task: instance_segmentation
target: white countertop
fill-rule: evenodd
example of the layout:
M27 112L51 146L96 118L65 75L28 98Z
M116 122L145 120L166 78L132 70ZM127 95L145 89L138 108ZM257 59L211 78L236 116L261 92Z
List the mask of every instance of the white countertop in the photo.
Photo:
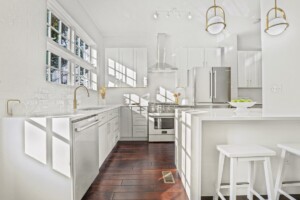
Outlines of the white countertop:
M214 108L210 109L193 109L177 110L191 115L200 119L200 120L209 121L216 121L237 120L300 120L300 116L265 116L263 113L261 108L252 108L247 110L249 111L245 112L235 112L235 108Z
M71 120L69 121L73 121L82 119L90 116L99 114L113 109L119 108L125 105L98 105L100 106L96 106L86 107L80 108L75 111L66 113L59 113L47 114L43 114L28 116L21 116L5 117L8 118L66 118ZM85 110L87 108L90 110Z

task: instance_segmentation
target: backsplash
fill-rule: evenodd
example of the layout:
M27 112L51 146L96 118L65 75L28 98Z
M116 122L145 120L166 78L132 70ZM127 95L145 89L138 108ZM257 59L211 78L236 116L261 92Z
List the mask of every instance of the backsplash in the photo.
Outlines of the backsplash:
M47 87L41 87L36 90L32 96L32 98L21 98L21 104L10 104L13 111L13 116L34 116L45 115L58 114L69 113L73 111L74 87L65 87L49 84L47 84ZM79 89L77 92L78 108L90 106L94 106L98 104L98 96L97 92L90 90L90 97L88 97L85 90ZM5 111L6 109L6 101L5 103Z

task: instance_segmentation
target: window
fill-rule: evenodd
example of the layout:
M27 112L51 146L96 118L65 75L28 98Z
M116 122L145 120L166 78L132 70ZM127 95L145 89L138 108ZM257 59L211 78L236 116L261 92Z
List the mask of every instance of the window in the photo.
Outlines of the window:
M70 28L57 17L50 11L48 9L47 14L47 36L50 38L55 42L61 46L65 48L70 50Z
M73 85L71 80L70 79L70 63L68 60L57 55L48 51L46 53L46 80L50 82L55 83L66 85Z
M75 85L85 85L88 89L97 90L97 79L98 79L96 71L97 65L97 50L94 48L95 44L93 41L75 21L69 16L66 13L59 5L54 5L55 3L51 1L51 3L48 2L47 17L47 37L50 38L47 42L46 63L46 80L49 82L64 85L74 86Z
M90 46L83 41L80 37L76 35L75 42L75 54L81 58L82 59L90 63L91 62L90 58L91 50L90 51Z

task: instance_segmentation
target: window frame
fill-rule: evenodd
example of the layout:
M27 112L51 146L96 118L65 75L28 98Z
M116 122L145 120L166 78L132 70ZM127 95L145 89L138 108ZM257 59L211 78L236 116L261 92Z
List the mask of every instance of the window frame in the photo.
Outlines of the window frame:
M47 3L46 14L47 18L46 23L47 32L46 36L47 40L46 58L47 56L46 69L46 78L45 76L47 82L66 86L77 86L76 79L75 68L77 65L87 70L88 74L86 79L87 83L83 85L86 85L89 90L98 91L98 66L97 55L98 53L96 44L88 35L66 11L59 5L57 1L53 0L49 0ZM76 36L78 36L83 43L83 50L84 54L83 58L76 55ZM51 67L51 53L57 55L59 58L58 68ZM52 83L51 76L51 69L58 70L58 81ZM66 71L62 70L61 62L62 58L68 61L67 66L68 66ZM58 21L58 30L53 26L51 22L53 15ZM52 31L58 34L57 43L52 37ZM63 85L63 76L64 72L67 74L67 83ZM68 29L67 36L63 35L63 26L66 26ZM62 45L62 38L67 40L67 45ZM92 57L92 51L96 51L96 58ZM92 81L92 74L96 75L96 79ZM86 44L88 47L88 51L85 50ZM88 56L84 55L88 53Z

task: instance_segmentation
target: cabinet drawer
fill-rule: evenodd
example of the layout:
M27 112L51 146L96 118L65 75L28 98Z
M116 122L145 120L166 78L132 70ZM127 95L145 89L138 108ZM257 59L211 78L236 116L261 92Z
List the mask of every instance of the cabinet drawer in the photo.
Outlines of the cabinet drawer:
M101 113L98 115L99 125L101 125L107 122L108 118L107 120L107 112L103 112L105 113Z
M147 137L147 126L133 126L133 137Z
M111 110L107 112L108 114L108 120L110 120L116 117L118 117L119 114L119 110L117 109L113 109L115 110Z
M147 118L146 116L134 113L133 114L133 125L140 126L146 126L147 124Z

